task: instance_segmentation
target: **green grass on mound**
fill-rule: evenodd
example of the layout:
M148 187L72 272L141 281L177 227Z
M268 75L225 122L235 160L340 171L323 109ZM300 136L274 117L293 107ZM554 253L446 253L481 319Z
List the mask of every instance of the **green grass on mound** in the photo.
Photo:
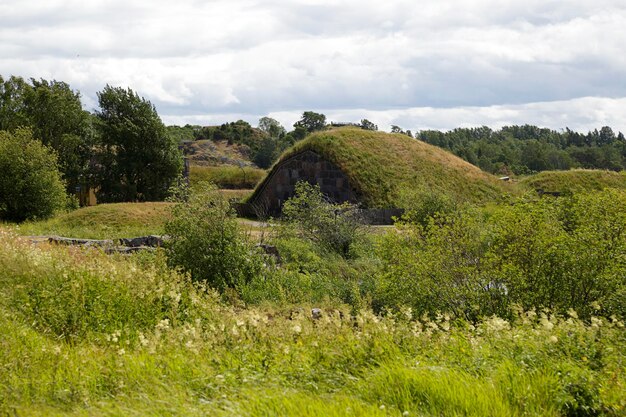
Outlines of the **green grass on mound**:
M541 189L546 192L568 192L575 193L591 191L598 191L607 188L611 188L626 189L626 171L619 172L599 170L575 169L567 171L546 171L530 176L524 178L519 182L523 185L536 190Z
M148 202L144 203L124 203L104 204L90 207L86 207L43 221L25 223L19 226L19 233L23 235L58 235L81 238L108 239L139 236L153 234L162 234L164 222L168 219L171 203L161 202Z
M192 166L190 168L190 182L192 186L201 181L214 183L218 188L225 189L253 189L257 184L265 175L265 171L261 169L249 167L240 168L235 166Z
M347 174L353 187L362 195L363 202L370 207L400 207L407 204L403 197L416 191L426 191L444 194L460 201L481 202L497 200L502 194L512 191L516 186L502 183L494 176L442 149L408 137L404 135L370 131L353 128L341 128L322 132L314 133L285 152L277 164L305 150L312 150L336 164Z

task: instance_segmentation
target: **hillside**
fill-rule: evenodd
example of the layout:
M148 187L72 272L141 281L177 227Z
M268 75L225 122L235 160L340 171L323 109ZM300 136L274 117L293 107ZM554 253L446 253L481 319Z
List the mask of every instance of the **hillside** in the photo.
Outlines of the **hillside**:
M533 189L553 193L575 193L587 191L594 191L601 190L605 188L613 188L626 189L626 171L619 172L600 170L575 169L567 171L546 171L521 179L520 184Z
M337 165L348 177L352 186L361 197L363 202L370 207L399 207L406 204L407 195L424 190L445 194L460 201L482 202L496 199L504 193L511 191L515 185L502 183L498 179L448 152L436 147L400 134L395 134L351 128L340 128L312 134L286 151L268 174L268 179L280 163L305 150L312 150ZM263 183L257 187L255 194L259 193Z

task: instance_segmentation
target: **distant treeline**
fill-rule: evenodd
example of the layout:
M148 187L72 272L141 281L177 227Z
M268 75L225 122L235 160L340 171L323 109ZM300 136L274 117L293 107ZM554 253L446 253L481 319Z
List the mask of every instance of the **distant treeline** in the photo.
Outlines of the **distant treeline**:
M488 127L470 128L459 128L446 132L431 130L420 131L416 135L417 139L448 150L460 157L488 172L505 175L514 174L527 174L548 170L565 170L573 168L604 169L617 171L626 169L626 140L622 132L615 133L608 125L585 134L573 131L567 128L562 132L530 125L522 126L506 126L498 130L493 130Z

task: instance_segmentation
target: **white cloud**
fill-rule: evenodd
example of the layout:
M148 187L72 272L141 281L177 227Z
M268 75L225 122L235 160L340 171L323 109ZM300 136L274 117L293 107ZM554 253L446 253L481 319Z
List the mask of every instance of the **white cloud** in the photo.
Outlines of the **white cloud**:
M621 0L539 0L513 1L491 0L390 0L385 2L370 0L211 0L151 0L0 0L0 74L63 80L82 92L87 109L96 105L96 93L107 84L129 86L152 101L167 120L232 119L248 115L299 114L302 109L355 115L363 109L380 113L383 124L418 125L417 118L426 117L439 126L452 127L463 124L465 115L478 115L489 124L498 123L512 113L519 123L543 123L553 127L583 125L592 117L593 123L622 124L626 108L602 107L607 103L621 103L626 94L624 45L626 41L626 4ZM565 102L566 116L548 109ZM546 112L533 111L534 103L554 103L537 105Z

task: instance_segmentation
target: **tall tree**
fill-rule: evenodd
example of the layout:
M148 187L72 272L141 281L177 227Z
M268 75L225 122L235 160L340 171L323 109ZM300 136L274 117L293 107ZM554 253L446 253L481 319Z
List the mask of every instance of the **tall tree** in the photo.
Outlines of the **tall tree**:
M276 120L272 118L268 117L263 117L259 119L258 128L264 132L268 135L273 138L279 138L283 137L286 133L285 128Z
M302 127L309 133L320 130L323 130L326 126L326 115L322 114L311 111L305 111L302 116L301 119L294 124L294 128Z
M32 87L27 90L25 101L25 106L33 132L34 136L57 152L59 160L59 166L67 183L68 190L72 191L74 187L81 183L86 172L91 152L93 134L90 114L82 109L80 94L74 91L64 82L31 79Z
M132 90L107 85L98 95L100 110L96 112L99 121L98 125L100 145L99 163L97 176L99 184L98 198L103 201L151 201L163 199L172 183L181 172L183 159L175 141L166 134L166 130L153 105Z

